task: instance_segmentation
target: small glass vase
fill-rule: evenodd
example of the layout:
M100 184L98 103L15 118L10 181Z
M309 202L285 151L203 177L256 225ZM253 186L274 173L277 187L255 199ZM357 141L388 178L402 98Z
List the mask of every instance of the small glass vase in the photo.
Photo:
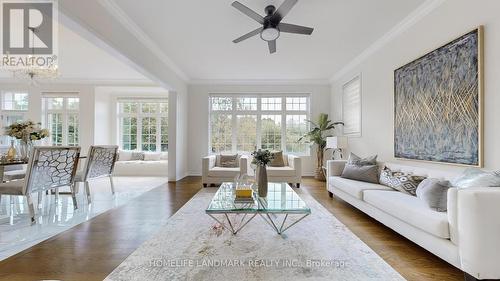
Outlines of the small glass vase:
M25 141L27 140L20 140L19 148L18 151L20 159L24 161L28 160L31 154L32 148L33 148L33 144L31 140Z
M256 178L258 189L258 193L259 197L267 197L268 189L268 181L266 165L258 165L257 168L256 174L257 180Z

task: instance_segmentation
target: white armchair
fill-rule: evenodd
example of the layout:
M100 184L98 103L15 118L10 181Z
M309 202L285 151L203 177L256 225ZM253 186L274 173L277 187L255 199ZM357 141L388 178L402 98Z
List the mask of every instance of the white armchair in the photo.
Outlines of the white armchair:
M212 155L202 158L202 182L204 187L213 184L221 184L222 182L226 182L233 181L236 176L240 174L246 174L248 165L248 158L244 155L240 157L239 162L239 167L234 168L220 167L216 166L216 155Z
M297 188L300 188L301 181L302 175L302 167L301 158L297 156L293 155L288 155L284 154L283 156L285 165L284 167L274 167L268 166L267 168L268 182L284 182L292 184L295 184Z

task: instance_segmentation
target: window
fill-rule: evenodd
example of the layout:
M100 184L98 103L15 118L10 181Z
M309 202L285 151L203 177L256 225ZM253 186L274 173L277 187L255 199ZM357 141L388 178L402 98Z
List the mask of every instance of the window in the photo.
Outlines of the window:
M28 110L28 103L29 93L22 91L6 91L1 93L1 124L0 124L2 128L6 127L16 122L25 121ZM0 145L9 145L11 138L7 136L0 136Z
M52 145L59 146L79 146L79 101L78 94L70 93L42 93L43 122L44 126L50 131L50 140Z
M358 75L353 79L345 84L344 84L343 88L342 105L342 118L344 123L343 130L343 134L349 136L361 136L361 77Z
M122 150L133 150L163 152L168 151L168 100L164 99L152 99L146 100L132 99L118 100L119 143Z
M225 96L213 95L210 99L210 119L209 123L210 131L210 151L214 153L229 152L233 153L237 152L242 153L250 152L258 148L273 150L282 150L286 152L302 155L310 153L307 144L298 142L299 138L307 132L308 126L306 120L309 115L309 97L304 95L257 95L247 96L229 95Z

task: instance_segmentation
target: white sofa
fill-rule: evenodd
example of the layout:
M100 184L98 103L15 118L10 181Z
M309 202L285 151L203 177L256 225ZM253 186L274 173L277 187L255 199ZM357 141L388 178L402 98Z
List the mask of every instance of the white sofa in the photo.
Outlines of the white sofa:
M116 161L113 172L113 176L128 176L151 177L168 177L168 153L158 153L160 157L157 157L156 153L148 153L151 154L155 154L154 160L149 160L146 156L145 160L130 160L119 156L118 162ZM119 155L124 153L121 151L119 151Z
M417 244L465 272L474 278L481 279L500 279L500 188L470 188L464 189L450 188L448 192L448 212L437 212L428 208L419 198L402 193L381 185L346 179L340 177L346 162L342 160L329 160L327 164L327 188L330 196L337 196ZM457 176L457 174L390 163L384 163L389 168L425 176L450 180Z
M244 155L240 157L239 162L239 167L235 168L220 167L216 166L216 155L211 155L202 158L202 181L204 188L208 185L216 184L220 184L224 182L232 182L237 175L243 174L247 174L248 161L248 157Z

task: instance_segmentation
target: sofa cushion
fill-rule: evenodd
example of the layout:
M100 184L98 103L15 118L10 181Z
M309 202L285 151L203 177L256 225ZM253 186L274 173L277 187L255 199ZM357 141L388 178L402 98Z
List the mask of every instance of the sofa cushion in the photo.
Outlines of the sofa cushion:
M379 190L394 191L390 188L379 184L357 181L335 176L329 177L329 184L336 188L349 194L363 201L363 190Z
M406 193L410 195L416 196L416 190L418 186L426 177L412 175L412 174L399 171L394 171L387 167L383 167L385 168L381 171L379 183L390 187L401 192Z
M459 177L452 181L452 185L459 188L482 187L500 187L500 172L498 171L492 172L486 171L479 169L473 168L469 168L462 173Z
M349 164L361 166L376 165L377 165L377 155L370 156L368 157L362 158L351 152L348 159L347 163Z
M144 161L160 161L161 159L161 153L157 152L145 152L144 155Z
M418 186L416 192L417 198L425 202L428 207L439 212L447 212L447 195L450 183L447 181L443 181L436 179L429 178L422 181Z
M273 157L273 158L271 161L268 166L273 167L283 167L285 166L283 156L283 151L276 151L271 153Z
M280 177L295 176L296 174L296 172L293 168L285 166L286 167L267 167L267 175L273 177Z
M133 151L121 150L118 153L118 161L130 161L132 159L132 155Z
M220 154L216 156L216 160L215 165L216 167L231 168L235 168L239 167L239 161L240 157L238 154L232 155L228 155Z
M208 171L208 176L212 177L227 178L232 178L236 176L240 171L240 168L234 168L218 167L214 167Z
M379 184L378 175L378 165L357 165L348 163L345 166L341 176L343 178L361 181L365 182Z
M373 206L402 221L438 237L446 239L450 237L447 213L439 212L432 210L421 200L416 197L400 192L377 190L365 190L363 195L364 201Z
M168 161L164 160L158 161L148 161L137 160L133 161L117 161L113 171L113 175L118 176L153 176L164 177L168 176Z

